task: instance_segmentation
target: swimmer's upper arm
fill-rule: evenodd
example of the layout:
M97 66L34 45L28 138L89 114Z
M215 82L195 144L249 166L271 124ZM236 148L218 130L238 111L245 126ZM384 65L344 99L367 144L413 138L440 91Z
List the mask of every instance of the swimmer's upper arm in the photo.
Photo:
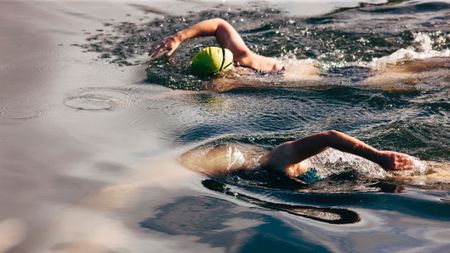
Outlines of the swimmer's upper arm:
M181 42L193 38L203 36L215 36L218 43L221 47L228 48L233 54L236 59L240 58L251 52L245 44L245 43L241 37L231 24L224 20L220 18L215 18L213 19L205 20L198 23L177 33L176 35Z
M221 47L229 49L233 54L233 61L238 63L243 66L249 67L254 69L268 72L276 69L277 61L273 58L261 56L254 53L248 48L242 38L232 25L220 18L214 18L216 19L211 19L200 22L184 30L177 33L175 37L180 43L188 39L203 36L214 36Z
M252 54L250 50L246 45L242 38L232 25L222 19L218 18L214 20L217 22L216 39L220 46L229 49L233 54L235 61L238 62L240 58L247 57Z

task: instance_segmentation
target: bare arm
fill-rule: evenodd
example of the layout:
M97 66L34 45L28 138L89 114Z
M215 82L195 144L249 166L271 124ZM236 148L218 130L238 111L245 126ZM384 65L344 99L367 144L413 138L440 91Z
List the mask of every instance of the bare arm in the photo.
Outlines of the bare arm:
M239 63L240 65L263 71L269 71L276 70L279 66L277 59L262 56L254 53L248 48L239 34L229 23L222 19L217 18L215 19L205 20L175 34L165 38L159 43L150 49L149 55L153 58L163 54L167 57L171 55L183 41L193 38L203 36L214 36L221 47L228 48L233 53L234 61Z
M338 150L360 156L378 164L386 170L404 170L412 168L412 160L405 154L389 151L381 151L374 148L357 139L337 131L332 130L315 134L293 141L284 143L276 147L267 155L261 158L261 163L270 167L281 171L291 176L298 176L299 172L304 169L297 166L293 166L312 156L316 155L330 147Z

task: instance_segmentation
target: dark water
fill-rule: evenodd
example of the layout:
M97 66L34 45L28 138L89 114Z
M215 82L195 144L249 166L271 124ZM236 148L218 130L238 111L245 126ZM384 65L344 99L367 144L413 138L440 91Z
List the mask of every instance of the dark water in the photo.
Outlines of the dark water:
M281 176L265 172L229 174L219 178L205 178L202 185L211 192L211 196L201 197L188 196L159 207L156 215L139 222L141 227L170 236L196 236L201 243L224 248L226 252L384 252L410 251L425 252L450 252L450 204L448 179L419 182L361 179L350 173L340 178L331 178L314 185L301 185ZM423 78L414 90L400 92L356 88L337 85L331 88L311 89L284 88L239 90L223 93L203 91L181 93L175 97L155 99L141 99L140 104L146 110L156 110L178 118L178 124L161 131L177 146L200 143L236 142L256 145L268 149L278 144L315 132L333 129L343 131L381 149L404 152L425 160L448 164L450 160L450 80L448 75ZM255 5L248 10L238 9L228 10L219 6L218 10L190 13L183 16L168 16L145 23L104 24L115 31L96 34L83 46L86 50L98 52L104 61L121 65L148 64L146 85L161 85L176 89L199 90L207 88L208 81L191 75L187 69L191 55L200 47L215 44L212 38L195 39L182 45L171 60L150 62L140 59L151 43L201 20L213 17L222 17L234 25L252 50L262 55L300 59L309 58L316 60L327 75L358 76L346 67L358 64L368 66L376 62L375 58L388 56L402 49L431 56L445 56L450 44L450 3L427 1L393 1L383 5L362 4L356 8L344 8L319 17L299 18L290 16L284 11ZM113 110L120 106L110 95L94 90L83 90L66 100L66 105L76 109ZM236 231L227 231L227 222L240 219L259 224ZM122 99L129 102L131 96L140 92L128 90ZM402 58L397 56L396 63L402 62Z

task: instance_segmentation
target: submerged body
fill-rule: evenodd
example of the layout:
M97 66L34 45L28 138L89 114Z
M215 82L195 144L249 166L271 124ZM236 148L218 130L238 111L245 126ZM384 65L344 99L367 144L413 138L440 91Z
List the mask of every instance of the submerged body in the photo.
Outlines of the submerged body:
M300 163L300 167L304 168L303 172L295 176L289 176L287 177L305 184L313 184L328 178L342 175L346 178L346 173L350 173L349 176L356 176L362 179L383 179L399 181L410 183L421 187L437 189L444 187L450 183L450 165L444 163L428 161L423 161L415 157L410 157L412 165L410 170L392 171L387 171L378 164L370 161L361 157L330 148L323 152L308 158ZM264 170L274 177L280 174L271 167L263 166L259 159L270 151L258 145L252 145L235 142L228 142L212 146L208 145L204 145L184 153L181 159L182 164L188 168L214 178L230 175L241 172L246 173L254 170L255 180L260 180L258 176L259 171Z
M264 75L259 75L254 71L242 68L236 69L230 73L224 76L217 76L212 82L212 88L216 91L224 91L242 88L285 87L285 88L310 87L349 86L359 88L367 88L393 91L412 90L417 89L423 79L441 77L450 77L450 58L446 57L433 57L433 58L410 60L399 63L380 64L380 66L348 66L331 68L326 71L322 72L316 66L317 64L312 60L291 60L283 61L285 64L285 69L276 73L271 73Z

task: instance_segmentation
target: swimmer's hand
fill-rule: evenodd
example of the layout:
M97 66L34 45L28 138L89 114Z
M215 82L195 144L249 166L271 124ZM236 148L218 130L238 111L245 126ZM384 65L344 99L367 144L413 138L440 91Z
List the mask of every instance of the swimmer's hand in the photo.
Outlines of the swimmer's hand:
M173 52L177 49L181 42L181 37L176 34L174 34L174 35L166 37L161 41L153 46L149 49L149 55L151 60L154 60L163 57L163 56L168 57L173 54Z
M413 161L410 156L407 155L402 153L390 151L380 151L381 156L381 160L378 164L384 169L390 171L410 170L413 169Z

